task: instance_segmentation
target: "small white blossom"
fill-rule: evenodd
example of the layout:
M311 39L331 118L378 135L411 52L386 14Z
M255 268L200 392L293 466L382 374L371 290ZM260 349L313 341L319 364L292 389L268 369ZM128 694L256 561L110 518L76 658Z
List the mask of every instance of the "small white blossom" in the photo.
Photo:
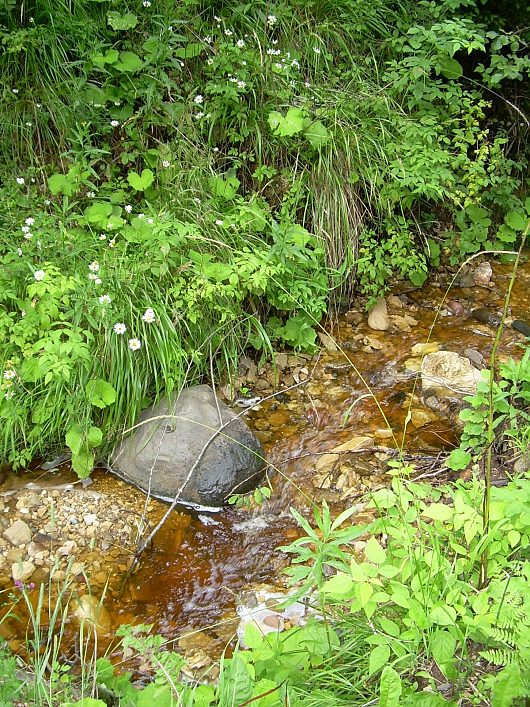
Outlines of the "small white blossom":
M12 91L14 94L18 94L19 93L19 89L15 88L13 88Z
M206 36L203 38L203 42L208 43L206 44L211 44L212 42L212 37L210 36Z
M143 0L143 6L147 8L151 6L151 4L150 0Z
M106 240L107 237L106 234L101 233L99 236L99 240Z
M25 317L26 316L26 312L25 310L21 310L21 318Z
M139 214L138 214L137 218L140 219L141 219L145 218L145 214L141 213Z
M197 120L199 120L203 118L204 117L204 113L201 111L200 111L194 115L194 118Z
M320 47L314 45L313 50L315 54L320 54L321 52L321 51Z
M221 21L221 17L214 15L214 20L218 23L222 22Z
M27 240L31 240L31 239L33 236L33 234L29 231L24 234L24 238Z
M151 225L154 223L154 219L152 218L147 218L146 222Z
M18 255L21 256L22 256L23 252L21 248L18 248L17 251Z
M310 88L311 86L310 82L305 80L304 85L306 88Z
M29 217L25 219L25 222L26 226L31 226L35 224L35 222L34 218L30 217Z
M245 41L243 39L239 39L236 43L237 47L242 48L246 47L245 46Z
M132 351L136 351L140 349L141 347L141 342L140 340L136 338L132 338L131 340L130 338L128 343L129 347Z
M111 301L111 297L107 294L100 296L98 302L102 305L110 304L112 300Z
M14 369L6 369L8 370L4 370L3 375L4 379L8 380L12 380L16 378L16 373Z
M148 308L141 317L143 321L149 324L154 323L156 320L156 316L154 311L152 308Z
M94 281L94 282L96 285L100 285L102 284L102 280L98 277L96 277Z
M273 26L275 25L277 21L277 17L276 16L271 14L272 15L268 15L267 20L267 24L272 27Z
M246 88L246 82L241 80L237 82L237 84L238 88L242 89Z
M90 271L95 272L99 271L100 267L100 265L98 261L93 261L88 266Z
M233 33L230 29L225 29L224 32L225 35L230 37L231 35L232 37Z
M123 323L116 323L113 328L114 332L119 335L125 334L126 330L126 325Z
M25 125L28 127L31 127L33 125L31 121L26 121Z
M214 62L213 58L208 58L207 60L207 64L211 66Z
M247 64L247 61L244 60L240 63L244 66L248 65Z
M88 279L92 281L95 281L97 279L97 275L94 273L89 273L88 275Z
M28 226L22 226L21 229L23 233L26 233L30 231L30 227Z
M110 240L108 244L110 248L114 248L116 242L114 238Z
M16 180L17 184L22 185L26 182L25 181L23 177L17 177Z
M197 94L199 95L196 95L194 99L193 98L195 104L199 105L203 103L204 99L204 98L201 94Z
M214 147L213 150L213 152L217 153L218 151L219 153L219 149L218 147Z
M38 270L34 272L34 277L36 281L42 281L45 277L45 272L42 270Z
M13 390L9 390L4 393L4 398L7 399L12 399L14 396L14 392Z
M90 191L88 192L87 193L87 197L90 198L95 198L96 195L94 191Z
M220 219L216 219L215 224L219 226L222 226L224 222L224 221Z
M124 207L125 212L129 214L131 213L133 209L132 205L128 204Z
M51 204L51 200L49 199L45 199L44 204L48 206Z
M162 166L165 168L167 168L171 166L171 162L168 160L163 160L162 162Z
M116 120L112 120L110 123L112 127L116 127L120 125L119 121Z

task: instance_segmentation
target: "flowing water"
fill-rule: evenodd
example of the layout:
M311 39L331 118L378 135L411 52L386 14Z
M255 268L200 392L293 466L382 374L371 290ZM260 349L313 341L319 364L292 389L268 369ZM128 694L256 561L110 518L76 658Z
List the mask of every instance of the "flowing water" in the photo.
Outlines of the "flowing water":
M106 604L115 627L123 623L153 623L155 631L173 639L187 632L208 627L213 639L226 640L234 631L233 617L239 594L249 587L262 583L276 585L285 556L276 549L297 537L298 532L288 510L291 504L306 512L312 501L328 500L335 512L351 504L369 489L387 484L386 463L396 445L404 444L405 451L428 470L440 451L451 449L458 441L458 431L450 417L442 413L435 415L423 405L407 362L414 344L426 342L444 290L432 283L420 290L407 293L402 310L395 299L391 314L412 317L416 324L402 323L394 333L369 330L365 316L350 312L341 317L331 332L340 347L306 362L308 380L262 403L258 410L249 412L245 419L262 440L272 469L273 497L260 508L250 511L229 508L217 514L175 513L143 555L138 570L127 580L120 597L110 598ZM430 338L443 347L461 354L470 347L489 358L496 330L471 318L468 313L477 306L500 312L510 273L509 268L495 265L492 289L479 287L452 290L450 298L460 303L466 312L461 316L439 316ZM350 455L334 476L320 460L327 458L324 453L360 435L374 439L374 448L367 452ZM511 316L529 321L530 304L530 263L522 265L513 293ZM140 492L99 471L91 488L109 494ZM503 335L500 355L516 355L521 336L508 327ZM409 406L423 421L403 430Z

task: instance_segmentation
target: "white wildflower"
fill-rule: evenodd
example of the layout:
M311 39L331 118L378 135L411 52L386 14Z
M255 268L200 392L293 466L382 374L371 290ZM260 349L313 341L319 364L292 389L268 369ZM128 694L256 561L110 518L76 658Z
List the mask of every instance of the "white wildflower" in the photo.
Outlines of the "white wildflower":
M28 226L22 226L21 229L23 233L28 233L30 231L30 227Z
M120 125L119 121L115 120L111 120L110 124L111 124L112 127L116 127Z
M99 240L106 240L107 237L106 234L101 233L99 236Z
M239 39L236 43L237 47L242 48L246 47L245 46L245 41L243 39Z
M132 351L136 351L140 349L141 347L141 342L140 340L136 338L132 338L131 340L130 338L128 343L129 347Z
M132 205L128 204L124 206L124 208L125 212L129 214L131 213L133 209Z
M230 37L231 35L232 37L233 33L230 29L225 29L224 32L225 35Z
M24 234L24 238L27 240L31 240L31 239L33 236L33 234L29 231Z
M110 248L114 248L116 242L114 238L110 240L108 244Z
M89 273L88 275L88 279L92 281L95 281L97 279L97 275L94 273Z
M222 219L216 219L215 224L219 226L222 226L224 222Z
M102 305L106 305L111 303L111 297L107 294L100 296L98 302Z
M31 121L26 121L25 125L28 127L32 127L32 125L33 125Z
M207 64L211 66L214 62L213 58L208 58L207 60Z
M45 199L44 202L45 205L49 206L51 204L51 200L49 199Z
M119 335L123 335L126 331L126 325L123 323L116 323L113 328L114 332Z
M271 14L272 15L268 15L267 20L267 24L272 27L273 26L275 25L277 21L277 17L276 16Z
M94 191L88 191L87 193L87 197L90 198L95 198L96 195Z
M36 281L42 281L45 277L45 272L42 270L38 270L34 272L34 277Z
M321 52L321 48L317 46L315 46L314 45L313 50L315 54L320 54Z
M90 271L94 272L98 272L100 268L100 265L98 261L93 261L88 266Z
M141 317L144 322L150 324L155 322L156 320L156 316L154 311L152 308L148 308Z
M21 256L23 255L23 252L21 248L18 248L17 251L18 255Z
M101 285L102 283L102 282L101 278L97 277L96 277L94 281L95 284L97 285Z
M206 36L203 38L203 42L208 43L206 44L211 44L212 42L212 37L210 36Z
M35 222L34 218L30 217L29 217L25 219L25 222L26 226L31 226L35 224ZM24 231L24 228L23 229Z
M4 398L7 399L12 399L14 396L14 392L13 390L9 390L4 393Z
M151 6L151 4L150 0L143 0L142 5L147 8Z
M22 185L26 182L25 181L23 177L17 177L16 180L17 184Z
M151 225L154 223L154 219L152 218L147 218L146 222Z
M18 94L19 93L19 89L15 88L13 88L12 91L14 94Z
M197 94L199 95L196 95L194 99L193 98L195 104L199 105L203 103L204 99L204 98L201 94Z
M195 120L196 119L199 120L203 118L204 117L204 113L201 111L194 115Z
M139 213L141 214L138 214L137 218L140 219L141 219L145 218L145 214L143 213Z
M12 380L16 378L16 373L14 369L6 369L8 370L4 370L3 375L4 379L8 380Z
M162 166L165 168L169 168L171 166L171 162L168 160L163 160L162 162Z
M242 89L246 88L246 82L241 80L237 82L238 88Z

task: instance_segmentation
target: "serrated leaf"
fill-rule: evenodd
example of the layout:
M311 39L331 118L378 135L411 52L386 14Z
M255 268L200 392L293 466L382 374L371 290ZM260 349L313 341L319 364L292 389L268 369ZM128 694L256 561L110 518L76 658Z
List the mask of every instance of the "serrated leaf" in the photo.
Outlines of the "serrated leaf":
M371 676L379 671L387 662L390 656L390 649L388 645L384 644L374 647L370 654L368 675Z
M441 503L432 503L423 511L422 515L433 520L446 521L452 518L454 512L452 508L445 504Z
M271 112L268 117L269 124L274 135L282 137L292 136L302 131L304 126L304 114L301 108L290 108L285 116L276 111Z
M386 559L386 552L375 538L372 535L366 544L364 551L365 555L367 559L375 564L379 565L384 563Z
M439 666L449 662L454 659L456 647L456 639L447 630L439 629L435 633L430 642L430 648L433 656Z
M128 51L124 51L119 53L119 59L114 65L117 70L123 72L127 72L134 73L138 71L142 68L144 64L138 55L133 52Z
M468 451L457 448L452 450L452 451L445 463L447 467L456 471L464 469L470 464L471 460L471 455Z
M105 408L115 402L117 393L114 388L107 381L100 379L93 379L86 385L85 392L90 404L101 409Z
M118 61L119 57L119 52L114 49L110 49L104 54L100 52L93 55L92 58L93 63L101 67L102 67L106 64L113 64Z
M522 210L516 209L509 212L505 217L505 222L508 226L516 231L524 231L528 225L530 220L527 214Z
M432 608L429 613L429 616L432 622L439 625L444 626L454 625L456 620L456 611L452 606L440 603Z
M400 677L396 671L388 665L383 670L380 681L379 692L379 707L398 707L402 691L402 685Z
M304 135L313 148L320 149L328 143L330 139L330 134L328 130L321 121L318 120L311 123L304 133Z
M496 677L494 683L492 692L491 707L508 707L513 704L513 700L526 694L526 690L523 692L524 687L522 681L519 663L514 662L503 669Z
M114 11L109 11L107 14L107 20L109 25L115 30L127 30L136 27L138 20L137 16L129 12L122 15L121 13Z
M95 202L85 209L84 214L85 218L91 223L105 225L112 213L113 207L111 203L98 201L99 202Z
M128 173L127 179L129 183L135 190L139 191L143 191L149 187L153 183L154 179L154 173L149 169L143 169L141 175L134 171Z
M219 176L215 176L209 179L209 185L211 190L214 195L227 200L230 200L234 198L240 185L240 181L234 176L230 176L225 178Z

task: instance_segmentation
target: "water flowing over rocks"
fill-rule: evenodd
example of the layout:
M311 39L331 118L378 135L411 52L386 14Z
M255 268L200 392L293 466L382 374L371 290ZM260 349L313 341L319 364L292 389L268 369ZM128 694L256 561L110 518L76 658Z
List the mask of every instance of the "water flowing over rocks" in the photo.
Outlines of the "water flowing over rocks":
M248 492L259 484L264 470L264 457L261 445L242 419L215 395L214 391L206 384L182 390L174 404L166 399L142 412L136 428L113 453L111 471L155 498L209 507L223 506L231 494Z

